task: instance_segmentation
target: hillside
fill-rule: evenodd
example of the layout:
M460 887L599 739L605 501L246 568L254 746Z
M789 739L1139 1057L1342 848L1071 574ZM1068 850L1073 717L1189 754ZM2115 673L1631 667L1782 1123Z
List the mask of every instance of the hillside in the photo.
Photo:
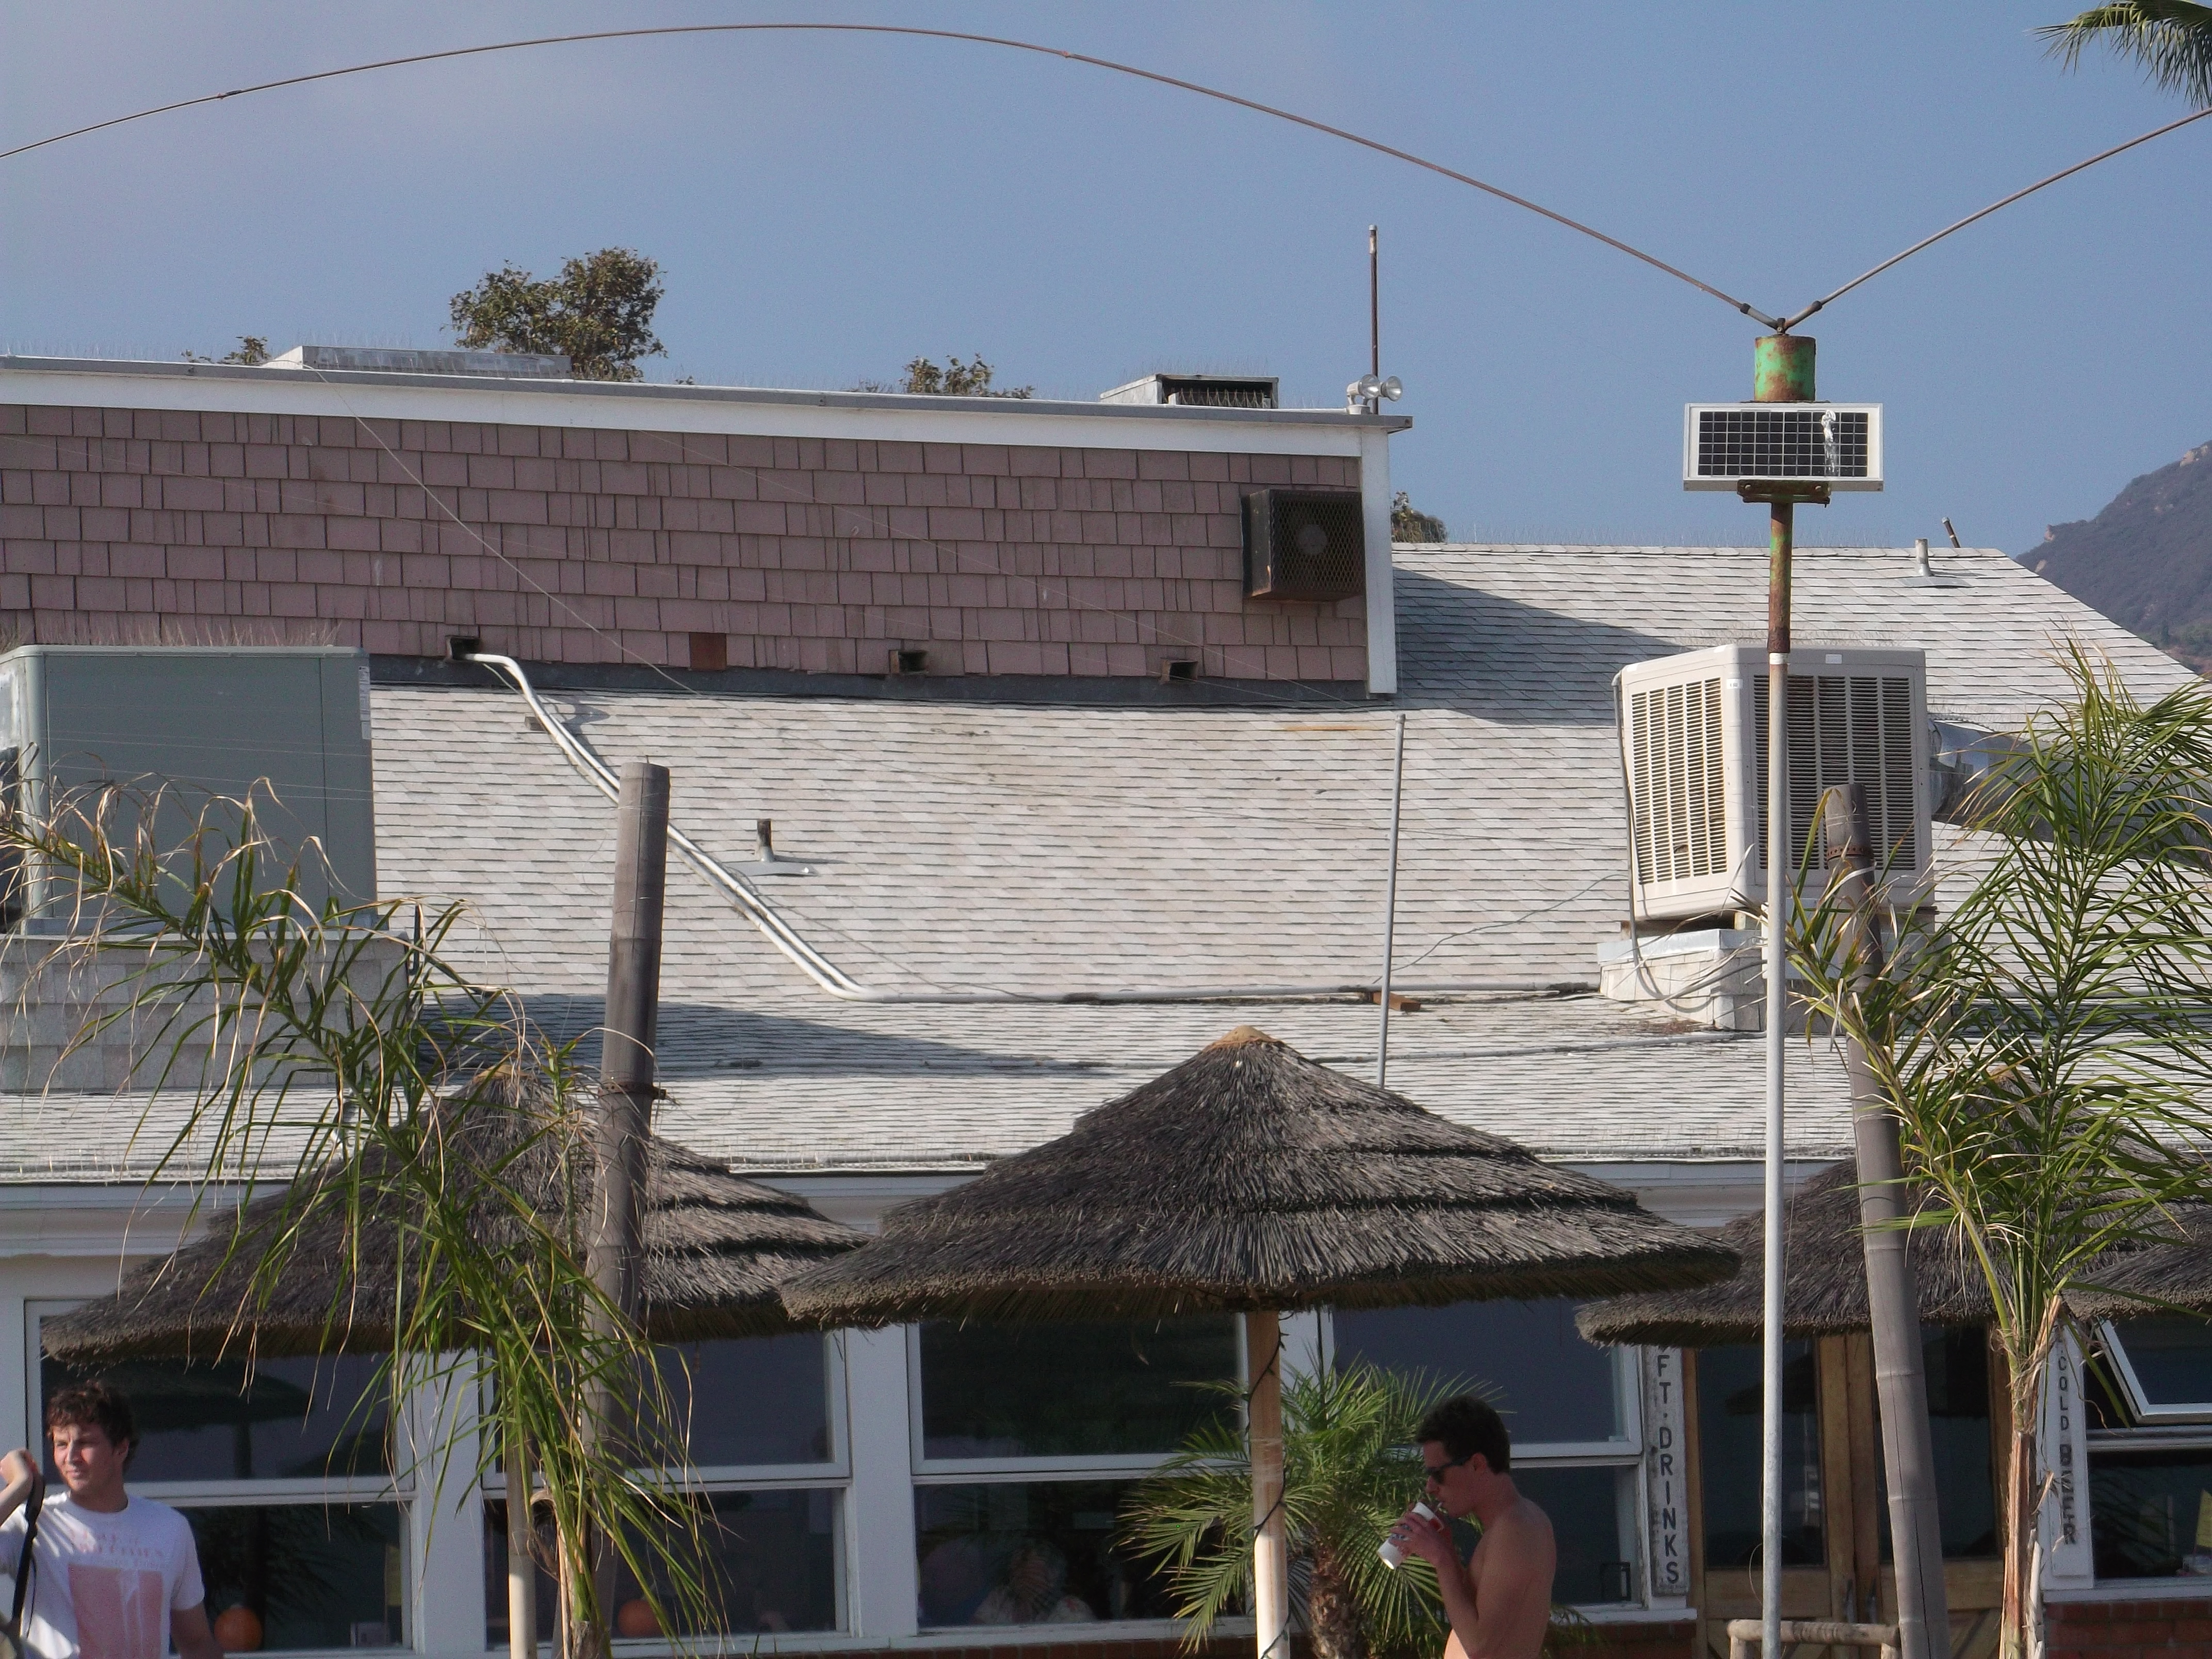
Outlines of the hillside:
M2212 672L2212 442L2185 453L2177 462L2136 478L2094 519L2052 526L2041 545L2023 556L2022 562L2100 611L2203 673Z

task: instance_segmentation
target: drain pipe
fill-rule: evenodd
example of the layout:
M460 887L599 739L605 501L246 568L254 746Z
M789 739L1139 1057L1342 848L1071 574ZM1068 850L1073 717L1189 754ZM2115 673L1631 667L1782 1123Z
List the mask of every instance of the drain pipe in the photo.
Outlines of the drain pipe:
M1182 1003L1366 999L1375 988L1364 983L1165 988L1127 988L1027 992L991 988L896 991L864 986L823 956L741 875L727 868L672 823L668 830L668 842L821 991L841 1000L879 1005L960 1006L989 1004ZM611 801L620 800L617 776L545 706L517 660L477 651L459 659L489 668L512 684L523 698L538 723L574 769ZM1553 981L1426 981L1397 988L1405 994L1534 994L1589 989L1586 985Z

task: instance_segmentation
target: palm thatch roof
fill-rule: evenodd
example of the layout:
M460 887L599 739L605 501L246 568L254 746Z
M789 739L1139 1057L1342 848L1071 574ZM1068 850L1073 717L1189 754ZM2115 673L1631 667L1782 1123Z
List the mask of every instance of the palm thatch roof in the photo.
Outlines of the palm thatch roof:
M1628 1192L1540 1160L1510 1142L1451 1124L1404 1098L1308 1060L1279 1041L1245 1026L1130 1094L1088 1112L1066 1136L1003 1161L956 1190L890 1210L878 1239L787 1282L783 1297L794 1315L819 1324L874 1326L921 1318L1026 1319L1146 1318L1190 1311L1440 1304L1475 1298L1582 1296L1705 1283L1735 1271L1737 1258L1710 1238L1644 1212Z
M1785 1201L1784 1330L1792 1339L1843 1334L1870 1329L1856 1165L1845 1160L1808 1180ZM1577 1318L1583 1334L1592 1342L1703 1347L1758 1342L1762 1335L1764 1212L1737 1217L1719 1235L1743 1261L1740 1273L1725 1281L1692 1290L1625 1296L1585 1306ZM1950 1229L1912 1229L1906 1241L1915 1272L1923 1324L1982 1327L1990 1321L1990 1302L1978 1269Z
M389 1350L401 1246L409 1230L380 1215L360 1229L354 1255L346 1249L352 1182L365 1194L392 1192L379 1154L363 1154L356 1164L337 1164L294 1190L256 1199L203 1239L127 1273L116 1293L41 1323L45 1348L57 1358L91 1364L130 1358L214 1358L225 1351L270 1356ZM655 1340L683 1341L763 1334L792 1328L775 1288L790 1273L856 1247L866 1235L822 1216L797 1197L732 1175L726 1167L655 1135L647 1146L641 1285L645 1328ZM580 1158L573 1126L477 1106L440 1146L446 1189L461 1188L479 1243L511 1249L521 1273L544 1236L498 1191L504 1184L546 1225L561 1231L588 1200L589 1158ZM288 1234L284 1269L272 1290L257 1295L255 1266Z
M2189 1204L2174 1206L2166 1217L2174 1234L2169 1241L2138 1243L2100 1260L2085 1276L2091 1283L2068 1292L2069 1310L2082 1321L2156 1317L2182 1313L2212 1316L2212 1206Z

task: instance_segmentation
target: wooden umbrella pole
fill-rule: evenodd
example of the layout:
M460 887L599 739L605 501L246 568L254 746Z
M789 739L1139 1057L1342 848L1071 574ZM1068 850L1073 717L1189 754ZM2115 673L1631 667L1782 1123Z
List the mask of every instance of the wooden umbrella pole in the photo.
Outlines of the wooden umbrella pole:
M535 1570L530 1546L534 1529L532 1486L526 1448L521 1436L509 1430L504 1451L507 1524L507 1592L510 1659L537 1659Z
M1247 1411L1254 1506L1255 1604L1257 1659L1287 1659L1289 1584L1286 1524L1283 1506L1284 1453L1279 1367L1280 1340L1279 1315L1269 1311L1244 1314L1248 1363L1254 1368Z

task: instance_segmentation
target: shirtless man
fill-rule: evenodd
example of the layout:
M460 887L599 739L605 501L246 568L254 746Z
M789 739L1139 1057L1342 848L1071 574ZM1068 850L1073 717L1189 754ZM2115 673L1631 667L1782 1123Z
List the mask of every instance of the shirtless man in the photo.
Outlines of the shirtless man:
M1452 1633L1445 1646L1444 1659L1539 1659L1549 1623L1556 1553L1551 1522L1539 1506L1520 1494L1510 1475L1510 1439L1497 1411L1479 1399L1461 1395L1437 1405L1424 1419L1416 1433L1426 1474L1429 1505L1443 1517L1465 1516L1479 1524L1482 1536L1463 1570L1448 1524L1428 1522L1409 1509L1390 1534L1401 1547L1434 1565Z

